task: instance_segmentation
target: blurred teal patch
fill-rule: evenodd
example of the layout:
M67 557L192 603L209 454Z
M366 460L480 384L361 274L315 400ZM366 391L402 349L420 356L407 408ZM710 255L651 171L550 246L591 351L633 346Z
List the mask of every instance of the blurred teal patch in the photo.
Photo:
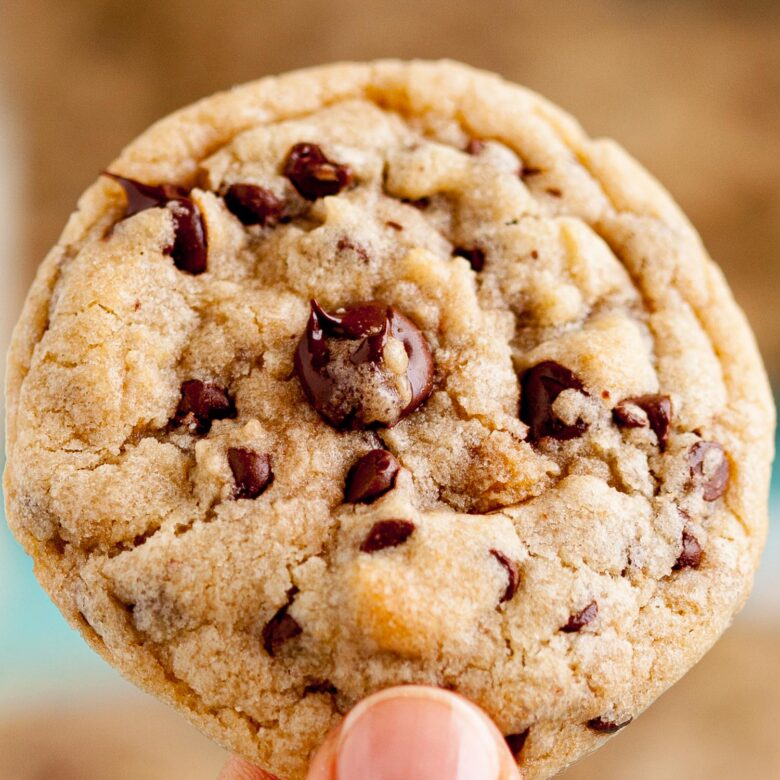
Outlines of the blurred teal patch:
M77 687L98 688L117 680L117 675L81 638L68 624L37 582L32 571L32 561L15 540L7 526L3 510L0 506L0 700L27 698L38 693L49 693L53 690L72 690Z
M771 507L771 516L774 521L780 520L780 458L777 453L780 451L780 427L776 432L775 443L776 451L770 495Z

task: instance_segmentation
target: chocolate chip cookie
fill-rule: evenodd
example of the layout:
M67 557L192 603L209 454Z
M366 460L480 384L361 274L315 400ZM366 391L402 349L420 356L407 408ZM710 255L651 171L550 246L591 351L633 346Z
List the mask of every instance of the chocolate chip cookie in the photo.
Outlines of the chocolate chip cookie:
M774 415L767 381L749 328L693 229L664 190L614 142L589 139L569 116L529 91L456 63L385 62L331 66L265 79L207 99L160 121L126 149L83 195L59 242L42 264L14 337L9 366L6 496L12 529L35 560L37 576L60 608L94 648L133 681L171 703L217 741L288 780L298 780L323 736L356 701L378 688L412 682L448 687L478 702L495 720L529 778L548 777L625 726L699 659L729 623L749 591L764 538Z

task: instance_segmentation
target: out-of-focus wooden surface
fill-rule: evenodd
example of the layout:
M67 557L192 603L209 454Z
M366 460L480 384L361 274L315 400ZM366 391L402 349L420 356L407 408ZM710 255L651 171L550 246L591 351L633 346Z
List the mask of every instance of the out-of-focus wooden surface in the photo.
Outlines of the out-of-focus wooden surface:
M591 134L615 136L672 190L697 226L751 318L768 361L780 370L780 307L775 304L780 286L780 4L775 0L577 0L546 0L542 3L505 0L332 0L328 2L240 0L3 0L0 4L0 78L18 108L27 163L24 197L28 217L24 258L28 274L54 240L80 192L128 141L159 116L213 91L269 73L327 61L385 56L454 57L496 71L542 92L578 116Z

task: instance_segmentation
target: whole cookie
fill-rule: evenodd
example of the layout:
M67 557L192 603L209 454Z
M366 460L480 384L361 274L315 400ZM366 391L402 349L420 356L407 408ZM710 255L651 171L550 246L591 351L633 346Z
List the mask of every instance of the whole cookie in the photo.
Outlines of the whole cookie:
M14 337L9 366L6 494L10 526L35 560L37 576L71 623L122 674L174 705L215 740L288 780L298 780L323 736L356 701L381 687L412 682L449 687L478 702L501 728L528 778L547 778L621 729L699 659L729 623L748 593L764 538L774 415L767 381L749 328L693 229L663 189L613 142L589 140L573 120L535 94L457 63L387 62L330 66L266 79L212 97L162 120L129 146L82 197L59 242L42 264Z

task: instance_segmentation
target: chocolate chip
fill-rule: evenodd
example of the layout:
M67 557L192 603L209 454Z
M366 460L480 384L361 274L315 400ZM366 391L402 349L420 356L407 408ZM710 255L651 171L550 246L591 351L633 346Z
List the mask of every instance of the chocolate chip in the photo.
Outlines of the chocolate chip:
M521 178L525 178L532 177L538 175L542 173L542 169L537 167L524 165L519 170L518 174Z
M403 202L407 203L412 206L419 210L423 210L427 209L430 205L430 197L422 197L415 199L403 199Z
M671 424L672 414L671 400L668 396L660 395L647 395L637 398L637 402L641 404L648 417L650 427L656 435L661 449L664 450L668 442Z
M231 418L236 417L236 410L232 400L226 391L217 385L196 380L187 380L181 386L181 396L174 419L178 424L186 426L194 432L202 434L209 432L213 420Z
M273 480L273 474L270 455L243 448L229 448L227 454L228 462L234 478L235 484L234 498L239 499L245 498L254 499L263 493Z
M140 212L151 208L164 207L169 201L185 198L190 194L186 188L170 184L150 185L109 172L103 174L118 182L125 192L126 198L125 218L129 218Z
M484 149L486 145L484 141L479 139L473 138L470 139L465 148L466 153L475 156L481 153Z
M136 535L133 540L132 545L135 548L139 547L146 543L156 532L157 529L151 529L143 533Z
M615 723L599 717L590 720L587 722L587 726L594 731L606 734L613 734L630 724L632 720L632 717L620 723Z
M314 143L296 143L289 152L282 171L303 198L312 200L337 194L352 182L352 173L348 166L336 163L328 159L320 147Z
M127 200L125 219L149 208L166 207L172 212L174 223L174 243L164 249L171 256L176 267L185 272L195 275L203 273L207 267L207 240L205 226L200 211L195 203L190 197L187 189L172 184L149 185L108 172L107 176L111 177L123 187Z
M236 183L230 185L225 192L224 197L225 204L229 211L245 225L272 225L282 221L286 215L286 203L266 188L252 184Z
M596 618L599 610L597 602L593 600L580 611L571 615L570 616L567 623L560 630L567 633L578 632Z
M348 238L342 236L339 240L336 247L338 252L343 252L348 251L354 253L359 259L365 263L368 263L370 258L368 252L364 246L355 242Z
M360 546L360 552L373 553L388 547L394 547L403 543L411 536L415 529L415 525L411 521L400 519L389 519L376 522Z
M374 427L390 427L409 414L428 398L433 388L433 361L427 341L415 324L394 307L380 302L358 303L329 314L312 300L310 316L295 353L295 370L306 398L325 421L337 428L364 429Z
M328 680L323 680L321 681L317 681L307 684L304 689L304 695L319 694L336 695L338 692L337 688Z
M618 403L613 410L613 418L616 423L621 426L631 428L646 427L648 424L648 416L640 406L631 400L626 399Z
M530 728L524 729L524 731L512 734L506 735L505 740L508 747L514 758L518 759L530 732Z
M302 633L302 626L287 612L298 589L294 589L288 594L289 599L288 603L281 607L274 616L266 625L262 631L263 645L269 655L274 656L287 641L294 638Z
M632 428L649 426L656 435L661 450L665 449L668 440L671 424L672 408L669 396L657 394L648 394L640 396L627 398L617 404L613 411L613 418L618 425Z
M571 389L583 392L583 384L576 375L567 368L553 361L545 361L525 371L521 380L520 419L529 426L529 436L532 441L547 436L562 440L569 440L580 436L587 430L588 424L578 419L573 425L568 425L556 417L552 408L557 397L565 390Z
M458 247L454 250L454 254L468 260L472 268L475 272L479 272L483 270L485 263L485 253L481 248L475 247L470 249Z
M729 462L722 447L719 443L710 441L700 441L692 446L688 454L688 460L692 477L695 482L702 485L704 500L709 502L720 498L725 492L729 479L730 473Z
M679 570L685 568L698 568L701 562L702 556L702 549L700 544L694 535L685 527L682 533L681 548L681 552L673 567L674 570Z
M498 603L503 603L512 599L516 592L519 582L519 569L516 563L509 558L504 553L491 548L490 552L499 563L505 568L508 578L508 584Z
M383 449L374 449L362 457L353 465L348 474L346 482L345 500L350 503L370 503L393 488L400 466L393 454Z
M201 214L195 203L190 198L171 201L168 205L173 214L174 219L175 239L170 251L174 264L179 270L195 275L205 272L207 265L207 243L205 229Z

